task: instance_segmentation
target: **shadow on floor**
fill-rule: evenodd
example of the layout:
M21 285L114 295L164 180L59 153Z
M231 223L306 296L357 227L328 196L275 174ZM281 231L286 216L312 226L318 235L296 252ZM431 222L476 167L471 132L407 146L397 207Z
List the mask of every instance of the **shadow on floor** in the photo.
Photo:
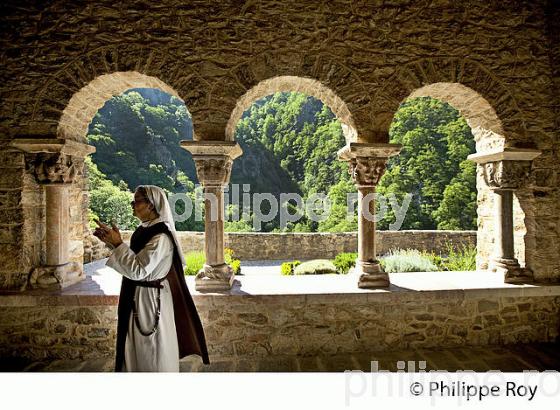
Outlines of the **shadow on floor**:
M220 357L210 356L211 364L205 367L196 355L183 359L180 364L180 372L342 372L346 370L359 370L366 372L387 370L394 372L398 370L410 372L437 370L454 372L459 370L466 371L486 372L492 370L505 372L540 371L551 370L560 371L560 343L533 343L502 346L471 346L441 349L413 349L397 351L313 356L278 356L258 357L250 356ZM114 357L102 357L85 361L75 360L32 361L24 358L0 358L0 372L113 372Z

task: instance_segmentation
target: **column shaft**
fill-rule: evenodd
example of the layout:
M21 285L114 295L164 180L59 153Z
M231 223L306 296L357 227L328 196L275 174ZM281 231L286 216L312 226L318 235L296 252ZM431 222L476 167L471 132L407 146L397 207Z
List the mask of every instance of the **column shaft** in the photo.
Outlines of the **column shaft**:
M371 263L376 261L376 255L375 234L376 224L372 217L375 215L375 202L373 198L375 191L375 187L358 187L358 199L359 203L358 214L358 260L362 263Z
M224 265L224 257L224 216L223 187L209 186L204 188L205 194L205 244L206 264L212 266Z
M67 186L62 184L45 185L46 203L46 266L55 266L62 265L68 262L69 258L69 234L68 229L69 211L67 190Z
M503 259L514 259L513 219L513 192L510 190L495 190L496 196L496 257Z

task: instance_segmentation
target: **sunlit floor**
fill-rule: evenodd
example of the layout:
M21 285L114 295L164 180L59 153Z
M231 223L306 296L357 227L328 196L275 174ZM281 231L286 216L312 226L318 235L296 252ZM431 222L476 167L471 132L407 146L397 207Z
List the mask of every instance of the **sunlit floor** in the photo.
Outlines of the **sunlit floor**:
M462 290L474 292L481 290L494 293L504 292L509 294L513 292L521 296L548 295L560 295L560 286L525 284L517 285L505 284L502 275L486 271L450 272L423 272L393 273L389 274L391 285L389 289L360 289L357 285L358 280L353 274L339 275L333 274L319 275L281 276L279 272L282 261L249 261L242 264L242 275L238 275L233 288L227 294L273 295L296 294L341 294L401 292L414 291ZM105 266L106 258L89 264L85 265L87 279L75 285L57 292L61 295L79 295L92 294L108 296L119 294L121 276L111 268ZM187 283L193 295L201 294L195 290L194 277L187 276Z

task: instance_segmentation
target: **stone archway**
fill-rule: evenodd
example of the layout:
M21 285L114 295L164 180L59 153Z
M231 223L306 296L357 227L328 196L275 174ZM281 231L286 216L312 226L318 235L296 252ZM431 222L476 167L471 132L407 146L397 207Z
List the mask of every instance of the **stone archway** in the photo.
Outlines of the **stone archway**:
M184 64L183 57L176 54L176 50L163 50L157 47L129 43L126 48L114 45L99 47L71 59L43 80L41 85L38 89L34 98L28 125L22 132L26 135L47 136L51 138L55 135L65 138L79 140L80 133L85 136L83 123L96 112L94 107L101 108L106 100L131 88L157 88L181 99L188 106L191 113L205 112L209 91L211 87L210 82L189 64Z
M302 53L290 48L283 47L264 51L242 59L236 65L226 69L221 65L209 61L204 63L204 70L216 77L216 81L205 91L206 105L199 110L190 109L200 140L231 141L236 123L246 108L255 100L278 91L298 91L315 97L325 102L342 122L347 141L369 141L372 137L370 95L361 77L345 61L330 53L323 52L313 53Z
M96 78L73 95L62 113L57 130L57 138L86 142L87 129L93 118L96 114L110 98L121 94L130 89L137 88L149 88L158 89L166 93L174 96L180 99L178 93L172 88L157 78L142 74L138 72L133 71L129 72L118 72L102 75Z
M430 96L449 103L461 112L471 127L477 141L477 151L485 147L489 149L499 142L512 146L518 141L526 139L525 121L516 100L499 78L481 64L468 59L450 58L433 58L415 61L398 67L393 75L387 78L383 87L379 88L372 102L374 122L376 130L387 132L394 115L402 101L410 97Z
M376 97L374 105L379 107L383 104L391 106L408 98L423 97L431 97L448 103L458 110L468 123L474 135L477 155L492 152L502 152L516 146L518 141L526 140L525 122L516 102L497 77L481 66L467 60L447 59L435 59L415 62L400 69L391 80L401 85L395 89L387 87L381 90ZM483 167L478 167L477 178L478 225L477 234L477 269L487 269L497 241L495 213L497 205L495 201L496 197L484 179ZM533 213L534 200L529 193L524 181L515 191L513 204L515 256L524 265L531 269L531 256L534 251L535 236L534 225L530 220ZM377 125L384 129L388 129L392 115L377 109Z
M134 71L118 72L101 75L97 77L74 94L63 111L58 125L57 134L59 139L70 140L85 143L89 125L97 113L111 97L120 95L128 90L136 88L147 88L156 89L176 97L182 101L176 90L158 78L150 76ZM93 236L89 228L87 212L89 207L89 185L86 171L84 167L83 181L77 181L79 186L74 189L81 189L81 204L83 227L83 259L84 263L94 260L97 252L104 249L104 245ZM74 238L75 243L80 238Z
M156 88L174 96L180 97L175 90L159 79L134 71L108 73L98 76L74 93L61 113L56 132L55 138L35 139L18 139L13 142L14 147L26 153L26 163L30 163L30 170L34 176L25 180L24 193L41 196L40 202L45 210L46 219L24 221L30 224L37 224L39 228L47 237L45 242L35 247L34 266L28 282L33 286L48 288L62 288L84 279L82 266L84 261L90 259L92 244L98 241L91 235L88 222L89 190L84 160L87 155L93 152L94 148L87 145L86 137L89 125L98 110L112 97L132 88Z
M474 90L460 83L445 83L441 82L425 85L415 90L405 99L421 97L431 97L447 103L459 111L471 129L475 140L476 152L480 153L498 149L503 149L506 145L503 126L495 111L487 100ZM493 250L494 236L494 212L495 206L492 191L485 185L482 172L477 172L477 269L486 269ZM522 212L517 201L516 214ZM518 252L521 247L517 246Z
M227 141L233 141L236 126L245 111L256 101L266 96L280 92L299 92L316 98L328 106L340 122L342 127L343 133L347 143L358 141L358 132L352 115L344 101L334 92L319 81L313 79L294 76L278 76L260 82L249 90L238 99L226 126L225 137Z
M319 81L307 78L294 76L278 76L261 81L238 98L225 128L224 141L183 141L182 146L192 154L196 165L199 181L204 185L205 201L205 252L207 262L196 278L196 290L226 290L231 288L234 278L231 268L224 261L224 234L223 191L230 178L233 160L242 154L239 144L234 141L235 128L243 113L257 100L277 92L298 92L313 96L322 101L328 106L342 123L343 132L348 144L358 140L358 135L353 117L343 100ZM213 219L210 215L216 215Z

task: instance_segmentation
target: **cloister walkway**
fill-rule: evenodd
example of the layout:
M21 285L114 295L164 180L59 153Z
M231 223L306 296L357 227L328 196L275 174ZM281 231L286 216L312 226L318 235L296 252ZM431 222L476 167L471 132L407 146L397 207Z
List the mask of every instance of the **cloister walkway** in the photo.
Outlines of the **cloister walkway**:
M415 370L422 370L420 363L425 361L425 370L519 371L528 370L560 370L560 343L529 343L533 339L533 330L527 323L534 322L536 332L546 328L552 342L558 313L549 303L560 296L560 286L531 284L513 285L503 283L503 277L486 271L464 272L432 272L391 274L391 288L373 290L357 288L355 280L347 275L312 275L287 277L271 273L259 275L257 266L252 266L254 273L238 277L232 289L221 293L207 293L194 291L194 277L187 277L187 282L202 316L210 346L210 366L203 366L197 356L182 359L181 372L339 372L347 370L371 371L373 362L377 361L377 370L397 371L410 361L415 362ZM30 291L25 294L4 295L2 303L8 306L23 306L32 311L43 306L74 311L94 319L97 333L107 335L113 326L121 276L100 261L86 265L86 280L60 291ZM33 360L18 357L0 360L0 371L48 371L95 372L112 371L112 338L105 338L105 353L91 354L84 360ZM493 330L476 339L468 335L464 329L479 328L480 333L485 331L476 318ZM110 318L106 324L97 323L97 308ZM71 332L79 332L90 328L86 324ZM63 347L85 349L80 345ZM51 356L46 349L44 357ZM530 300L538 307L533 309Z
M560 371L560 343L532 343L501 346L485 346L439 349L412 349L401 351L395 351L346 355L329 355L305 357L279 356L261 359L257 362L248 357L243 359L226 357L211 359L211 364L206 366L195 356L182 359L180 368L181 372L342 372L346 370L360 370L366 372L371 371L373 362L377 361L377 369L393 371L402 370L412 370L412 365L408 366L408 361L413 361L417 371L421 362L425 362L425 370L465 371L470 370L480 372L496 370L504 372L520 372L530 370L542 371L547 370ZM113 357L103 357L85 361L75 360L61 360L38 362L27 362L23 360L14 360L10 362L0 362L0 371L51 372L109 372L113 370Z

